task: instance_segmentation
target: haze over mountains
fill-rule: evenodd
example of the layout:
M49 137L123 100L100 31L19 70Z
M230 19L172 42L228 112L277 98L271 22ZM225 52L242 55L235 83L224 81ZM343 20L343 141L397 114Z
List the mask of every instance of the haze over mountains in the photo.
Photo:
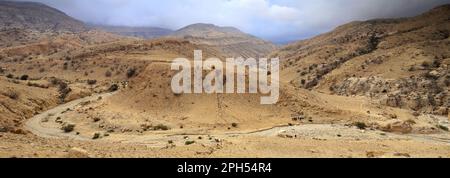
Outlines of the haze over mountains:
M173 33L173 31L169 29L167 29L156 27L137 27L117 26L112 26L100 25L90 24L91 28L95 28L106 31L112 33L120 35L134 37L146 39L151 39L169 35Z
M449 157L448 141L449 135L450 38L450 5L439 6L417 17L394 19L382 19L347 23L328 33L277 48L273 44L245 33L234 27L221 27L211 24L193 24L175 31L148 27L116 27L87 25L53 8L37 3L0 1L0 153L0 157L78 157L190 157L440 157ZM223 60L228 57L280 57L280 101L273 105L259 105L260 94L174 94L171 90L171 80L176 71L171 70L171 60L181 57L193 60L193 50L203 50L204 58L217 57Z

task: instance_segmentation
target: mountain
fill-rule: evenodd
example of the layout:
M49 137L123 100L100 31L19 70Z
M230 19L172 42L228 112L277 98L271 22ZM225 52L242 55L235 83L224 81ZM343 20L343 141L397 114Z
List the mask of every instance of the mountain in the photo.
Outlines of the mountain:
M203 44L215 47L222 51L227 57L250 57L257 58L266 56L267 54L276 49L276 46L269 42L260 39L251 35L245 33L233 27L221 27L211 24L204 24L200 23L187 26L176 31L171 35L172 37L183 38L197 44Z
M80 32L86 30L84 23L73 18L58 10L48 6L40 3L30 2L22 2L0 1L0 30L19 28L20 29L28 29L44 31L50 30L51 31L61 31Z
M410 109L443 115L447 115L450 104L450 99L448 94L450 82L450 42L449 38L450 32L450 5L443 5L416 17L396 19L380 19L361 22L354 22L341 26L330 32L310 39L294 43L272 53L272 57L278 56L283 61L282 65L284 79L298 87L340 95L361 95L370 96L385 105Z
M116 26L96 25L91 25L92 28L100 29L101 30L112 33L124 36L134 37L146 39L151 39L164 36L170 35L173 31L169 29L162 28L156 27L136 27L120 26Z

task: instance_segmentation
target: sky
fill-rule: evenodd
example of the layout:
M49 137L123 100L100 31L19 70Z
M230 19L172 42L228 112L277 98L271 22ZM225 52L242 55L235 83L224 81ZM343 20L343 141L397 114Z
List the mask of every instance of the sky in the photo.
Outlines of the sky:
M377 18L389 18L415 16L439 5L450 3L450 0L25 0L44 3L56 8L77 19L90 23L108 25L139 26L155 26L175 30L194 23L210 23L222 26L233 26L245 32L276 43L283 43L312 37L331 30L340 25L357 20L367 20Z

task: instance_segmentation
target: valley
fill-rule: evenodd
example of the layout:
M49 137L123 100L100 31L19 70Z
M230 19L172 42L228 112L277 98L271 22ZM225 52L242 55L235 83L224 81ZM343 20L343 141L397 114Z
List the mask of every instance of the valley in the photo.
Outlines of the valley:
M0 1L0 157L67 157L71 158L94 157L161 157L165 158L194 157L337 157L341 158L430 157L450 157L449 71L450 61L450 5L439 6L421 15L409 18L372 20L345 24L328 33L280 47L234 28L202 23L193 24L177 30L104 26L93 28L55 9L39 3ZM203 59L214 57L224 61L229 57L280 58L279 97L277 104L263 105L259 102L264 93L173 93L171 82L177 71L171 70L171 62L177 58L184 58L193 63L195 50L202 50Z

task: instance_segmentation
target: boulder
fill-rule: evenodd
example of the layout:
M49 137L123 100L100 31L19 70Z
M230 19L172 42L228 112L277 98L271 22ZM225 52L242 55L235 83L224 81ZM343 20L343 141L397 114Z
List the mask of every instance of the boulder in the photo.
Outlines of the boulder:
M413 129L412 127L412 123L408 122L399 121L395 121L395 122L390 123L383 127L382 130L387 132L398 133L406 134L411 133Z
M70 158L89 158L89 154L86 150L79 148L74 147L69 150L68 149L67 157Z

